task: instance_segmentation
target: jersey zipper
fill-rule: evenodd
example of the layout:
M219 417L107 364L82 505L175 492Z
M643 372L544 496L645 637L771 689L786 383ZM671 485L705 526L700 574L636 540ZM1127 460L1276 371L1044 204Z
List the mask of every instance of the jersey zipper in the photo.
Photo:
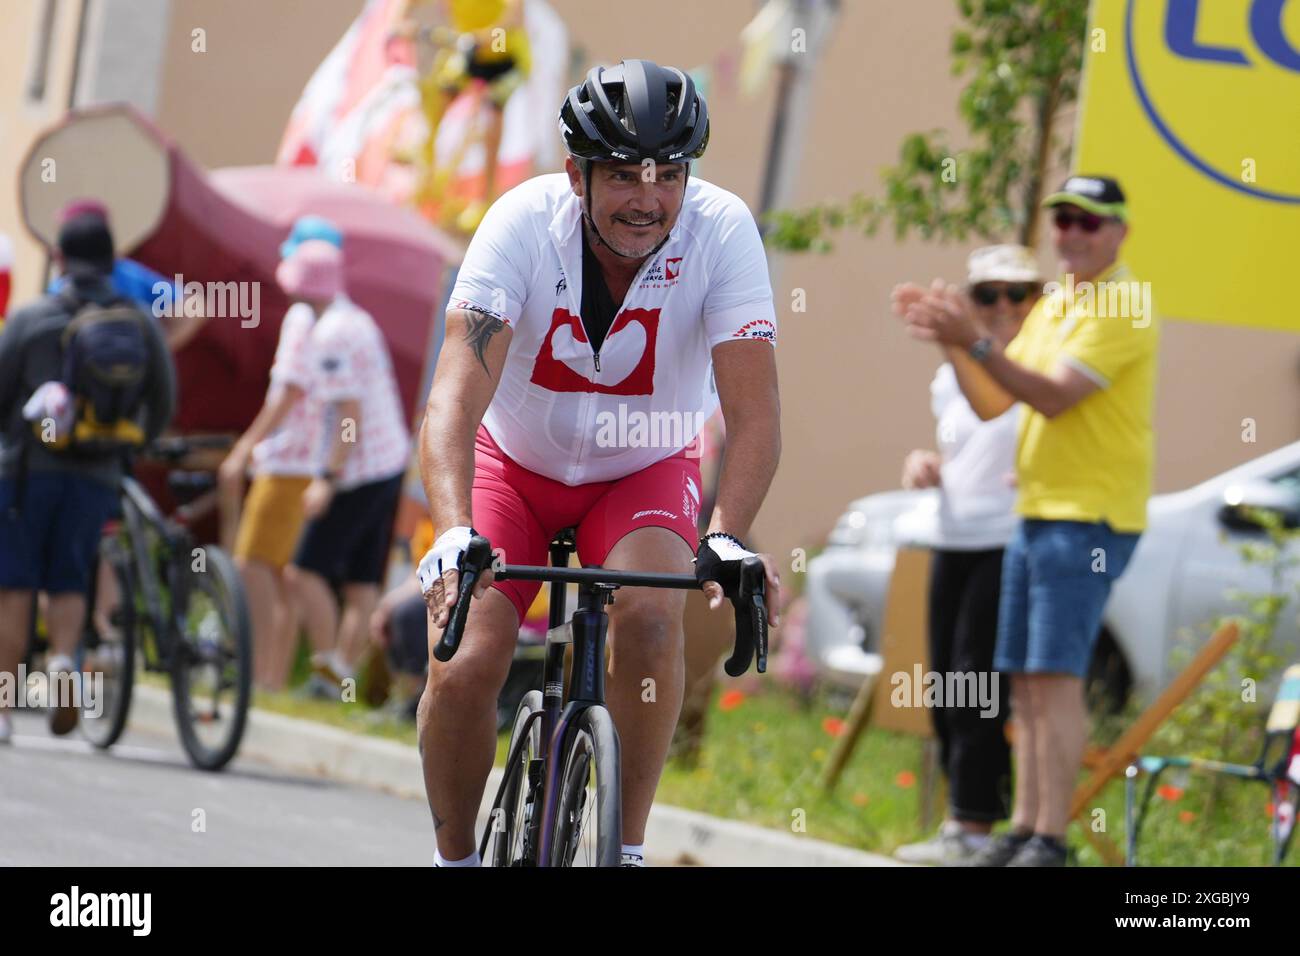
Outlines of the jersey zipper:
M583 422L579 449L570 472L570 481L574 480L579 473L582 466L588 438L593 422L589 421L591 408L594 403L594 392L587 392L584 397L584 405L579 419ZM664 255L661 247L652 258L647 259L634 278L606 333L607 339L621 312L627 307L627 302L639 285L648 269ZM589 344L592 344L592 339L586 327L581 312L581 303L579 297L578 312L579 320ZM594 369L596 375L600 373L599 350L592 345ZM572 302L572 287L570 287L570 297Z

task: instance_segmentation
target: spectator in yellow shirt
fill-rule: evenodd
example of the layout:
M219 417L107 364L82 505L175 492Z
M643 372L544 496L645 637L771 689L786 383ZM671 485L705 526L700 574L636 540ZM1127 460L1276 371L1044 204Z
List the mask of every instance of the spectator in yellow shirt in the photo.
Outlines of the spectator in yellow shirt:
M895 290L894 303L915 338L945 345L964 394L982 420L997 417L1017 402L1023 403L1016 462L1020 523L1004 555L995 669L1011 675L1017 773L1012 831L993 840L972 860L973 865L1062 866L1070 802L1086 739L1084 683L1110 588L1126 567L1145 525L1153 459L1152 410L1159 331L1147 284L1137 282L1118 257L1128 232L1126 199L1120 185L1109 177L1074 175L1043 203L1054 210L1054 242L1064 273L1029 314L1019 335L1005 348L978 325L963 297L937 284L927 291L912 285Z

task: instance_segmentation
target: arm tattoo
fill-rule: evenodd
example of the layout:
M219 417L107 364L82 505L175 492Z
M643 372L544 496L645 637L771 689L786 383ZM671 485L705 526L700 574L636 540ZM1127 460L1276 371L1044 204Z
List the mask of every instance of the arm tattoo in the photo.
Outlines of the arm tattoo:
M505 323L500 319L484 314L475 312L469 314L469 325L466 335L467 342L486 371L490 373L485 358L485 353L492 336L499 332L505 327Z

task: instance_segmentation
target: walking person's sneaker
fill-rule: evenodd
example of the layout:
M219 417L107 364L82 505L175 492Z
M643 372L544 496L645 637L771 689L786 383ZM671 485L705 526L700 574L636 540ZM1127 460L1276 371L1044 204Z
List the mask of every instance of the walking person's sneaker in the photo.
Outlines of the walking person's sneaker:
M0 744L7 744L11 742L13 734L13 726L11 716L5 711L0 709Z
M974 867L1002 867L1007 865L1033 836L1032 832L1022 831L1012 831L992 836L984 846L958 865Z
M82 675L76 670L74 661L66 655L55 655L50 657L48 664L48 692L51 698L49 702L50 712L50 730L56 736L68 735L76 728L79 717L79 709L75 696L79 696L79 683Z
M1067 865L1067 848L1062 842L1047 836L1035 835L1026 842L1006 865L1010 867L1058 867Z
M894 852L894 858L906 863L952 866L961 864L973 856L989 838L982 840L970 838L958 822L949 820L942 824L935 836L927 840L900 846Z
M305 683L293 691L293 696L299 699L330 701L336 701L341 700L341 687L318 673L312 672Z

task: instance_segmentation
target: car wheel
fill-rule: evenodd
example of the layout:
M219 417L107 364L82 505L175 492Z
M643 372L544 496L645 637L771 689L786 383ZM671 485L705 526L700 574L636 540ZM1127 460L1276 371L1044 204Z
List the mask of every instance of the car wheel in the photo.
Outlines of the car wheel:
M1103 628L1099 635L1095 646L1086 684L1086 697L1089 711L1093 716L1116 715L1122 711L1129 697L1132 681L1131 674L1122 651L1109 631Z

